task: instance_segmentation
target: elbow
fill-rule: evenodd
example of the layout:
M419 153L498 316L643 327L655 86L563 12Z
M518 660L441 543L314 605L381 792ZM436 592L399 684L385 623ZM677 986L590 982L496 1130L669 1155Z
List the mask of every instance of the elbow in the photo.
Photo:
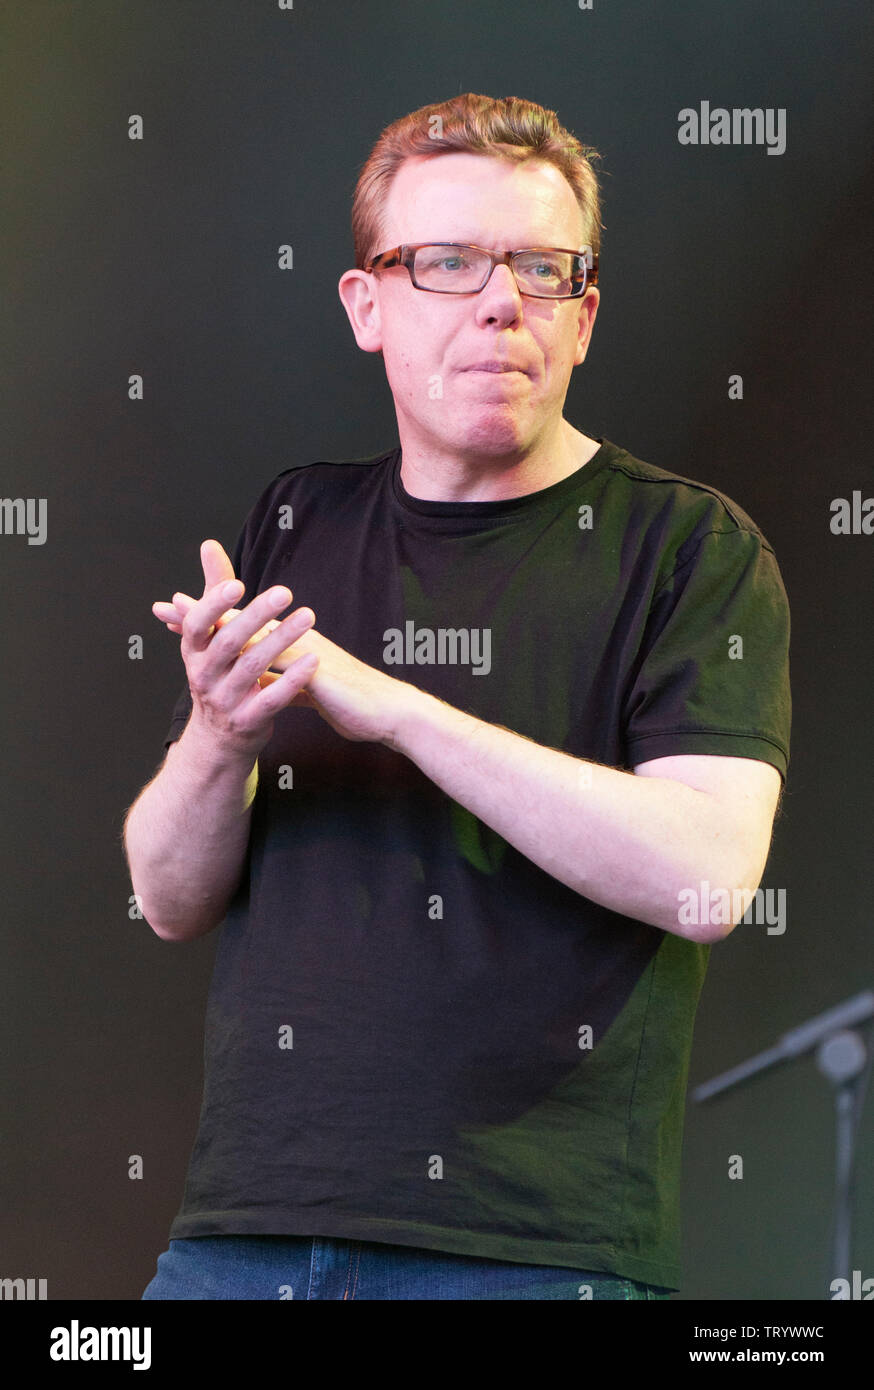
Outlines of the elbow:
M144 913L143 917L157 937L163 941L172 942L177 944L191 941L206 935L216 927L221 919L201 921L183 926L175 925L171 927L157 922Z
M743 921L752 904L757 904L761 894L759 886L765 866L759 863L754 866L722 865L706 866L699 879L685 882L677 887L669 922L665 923L666 929L698 944L713 945L725 940L739 923Z
M138 891L136 882L131 874L131 884L133 891L131 901L131 916L143 921L162 940L172 941L181 939L177 931L162 924L141 891Z
M142 917L160 940L175 943L182 943L194 940L207 935L224 920L225 913L213 904L210 911L205 908L200 912L174 913L170 921L156 912L147 904L145 908L141 908Z
M145 895L139 892L132 876L131 883L133 889L131 915L144 921L159 939L170 942L180 943L196 939L209 933L223 919L223 915L216 915L215 911L208 913L204 912L196 917L190 916L188 920L182 920L181 914L170 923L163 918L153 907Z
M693 937L689 937L697 943L711 946L723 941L730 935L737 923L729 921L728 923L713 923L703 924Z
M154 915L148 913L144 911L143 916L144 920L158 938L163 941L178 943L186 939L188 939L172 928L164 925L155 920Z

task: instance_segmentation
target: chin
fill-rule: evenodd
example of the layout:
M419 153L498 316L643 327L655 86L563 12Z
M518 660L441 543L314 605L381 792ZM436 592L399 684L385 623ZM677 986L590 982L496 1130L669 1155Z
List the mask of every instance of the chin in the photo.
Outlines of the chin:
M525 441L517 430L503 430L485 425L479 428L471 427L462 438L453 441L453 447L460 452L468 452L473 451L484 456L502 457L519 452L524 446Z
M530 422L520 420L517 412L511 411L506 407L492 405L477 411L467 411L463 417L462 434L468 440L475 439L481 441L485 447L490 441L497 447L518 446L530 432Z

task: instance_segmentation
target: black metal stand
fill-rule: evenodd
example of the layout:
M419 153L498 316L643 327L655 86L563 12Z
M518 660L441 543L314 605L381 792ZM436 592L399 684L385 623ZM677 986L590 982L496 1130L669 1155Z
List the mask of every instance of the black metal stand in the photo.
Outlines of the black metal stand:
M857 1136L874 1054L856 1028L874 1021L874 992L864 991L783 1035L777 1044L694 1089L691 1094L691 1100L701 1103L771 1068L815 1050L817 1067L830 1083L834 1090L836 1168L830 1256L831 1272L830 1284L839 1278L852 1288L852 1220Z

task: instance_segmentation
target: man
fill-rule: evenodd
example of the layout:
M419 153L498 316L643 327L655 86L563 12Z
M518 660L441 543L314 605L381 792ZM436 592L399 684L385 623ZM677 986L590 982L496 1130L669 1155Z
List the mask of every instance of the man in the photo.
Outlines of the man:
M203 542L204 593L153 607L181 640L187 679L168 734L167 761L128 813L125 830L132 883L158 936L186 941L223 923L207 1017L204 1101L183 1203L145 1298L663 1298L679 1286L678 1184L684 1098L694 1016L710 948L740 919L683 912L682 904L705 883L746 904L762 876L789 752L788 606L773 551L747 514L711 487L671 474L573 428L562 415L570 374L586 357L598 307L598 186L585 150L540 106L467 94L413 113L386 129L360 176L353 213L357 261L338 286L359 347L382 354L397 413L400 446L377 458L289 467L262 492L229 558L215 541Z

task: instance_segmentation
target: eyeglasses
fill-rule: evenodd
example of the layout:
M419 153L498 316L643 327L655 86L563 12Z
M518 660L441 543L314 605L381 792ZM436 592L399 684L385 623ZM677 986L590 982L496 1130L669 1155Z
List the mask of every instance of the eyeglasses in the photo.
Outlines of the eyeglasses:
M578 251L556 248L532 248L511 252L497 253L475 246L456 243L421 243L400 245L377 255L364 268L368 272L404 265L415 288L437 293L462 294L478 293L484 288L497 264L509 265L520 292L530 297L564 299L583 296L587 287L598 283L598 258L589 245Z

